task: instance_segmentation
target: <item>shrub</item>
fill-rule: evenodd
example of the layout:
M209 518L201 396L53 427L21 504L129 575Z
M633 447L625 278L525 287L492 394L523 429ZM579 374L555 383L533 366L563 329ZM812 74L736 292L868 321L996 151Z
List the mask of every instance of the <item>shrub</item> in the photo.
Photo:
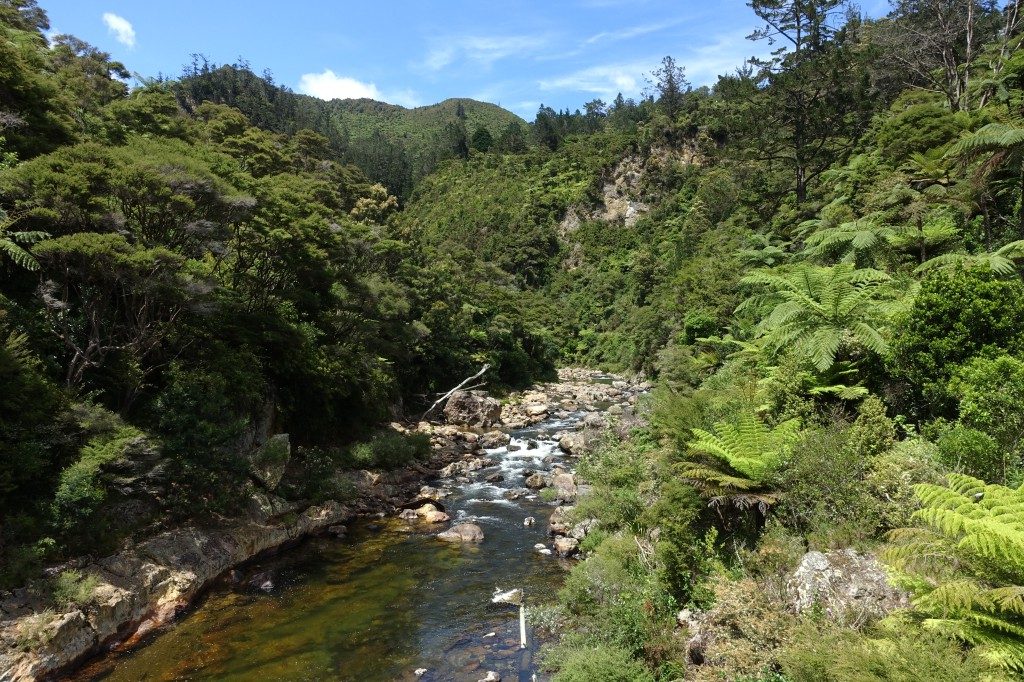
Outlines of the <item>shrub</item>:
M840 423L807 431L793 449L779 486L786 493L777 510L779 518L787 528L805 535L816 548L826 549L844 545L851 541L862 541L872 536L877 525L877 503L869 495L864 480L869 462L851 445L851 427Z
M936 443L937 449L936 456L939 462L948 469L957 473L961 473L992 482L1005 484L1009 473L1006 453L992 437L977 429L957 423L943 431Z
M557 665L558 671L552 678L552 682L653 682L655 678L642 664L631 658L628 651L617 647L601 646L590 648L578 648L561 651Z
M966 682L972 680L994 679L986 675L986 668L978 657L967 652L953 640L906 624L871 633L863 633L808 618L794 630L792 640L778 655L786 679L796 682L916 682L923 680L934 682Z
M63 571L53 578L51 585L53 599L59 605L63 607L74 605L85 605L93 599L93 594L99 583L98 578L92 575L85 575L80 571L71 569Z
M378 432L369 440L350 447L342 458L342 462L350 468L367 469L379 468L390 470L405 466L429 453L430 445L429 436L420 433L404 434L389 430Z
M53 517L57 526L66 533L79 528L91 518L107 497L107 489L100 477L103 466L121 458L134 441L144 438L143 434L136 428L122 424L111 433L102 433L92 438L82 449L78 460L62 471L52 505Z
M959 399L959 419L965 424L989 434L1005 452L1015 457L1020 456L1024 437L1024 362L1012 356L1002 355L994 358L978 357L957 370L949 384L949 393ZM1006 470L999 472L1005 481Z

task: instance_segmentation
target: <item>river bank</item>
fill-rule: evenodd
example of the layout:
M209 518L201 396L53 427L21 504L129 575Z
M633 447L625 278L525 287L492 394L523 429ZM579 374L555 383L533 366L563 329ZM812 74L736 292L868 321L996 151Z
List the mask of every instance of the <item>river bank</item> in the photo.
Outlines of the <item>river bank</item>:
M304 506L267 495L253 496L249 517L200 526L192 525L168 531L114 555L85 565L81 571L97 580L88 603L61 608L43 602L24 589L5 595L2 601L0 680L34 679L72 668L87 658L118 647L125 648L174 619L232 568L307 536L327 533L344 536L347 525L359 516L394 516L427 493L423 484L435 481L438 499L450 494L450 486L483 483L476 476L511 478L511 471L496 472L487 451L508 451L506 430L572 418L572 430L557 435L558 452L577 455L608 424L603 413L628 417L638 394L649 387L589 371L568 369L560 372L559 381L508 397L494 419L478 420L472 415L447 414L468 424L421 424L394 427L430 433L433 447L429 461L393 473L361 472L355 477L357 495L351 502ZM556 503L572 502L578 484L566 468L545 472L529 470L521 486L506 485L501 495L536 498L538 489L552 487ZM571 555L571 542L563 542L555 551ZM435 519L439 528L449 517L439 509ZM490 401L486 396L469 396L469 403ZM489 415L495 416L494 403L488 403ZM523 447L529 449L536 440L528 439ZM538 438L555 436L551 433L538 433ZM545 468L542 456L535 469Z

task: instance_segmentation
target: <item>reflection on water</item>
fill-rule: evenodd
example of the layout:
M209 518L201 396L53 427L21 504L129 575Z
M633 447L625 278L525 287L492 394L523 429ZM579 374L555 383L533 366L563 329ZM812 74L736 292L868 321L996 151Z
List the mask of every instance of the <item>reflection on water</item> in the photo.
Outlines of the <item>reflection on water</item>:
M488 452L500 464L474 473L477 481L499 470L506 478L495 485L477 482L458 488L443 503L456 520L474 520L483 528L486 538L480 546L454 546L432 537L445 526L432 527L395 520L357 523L346 540L316 539L250 568L247 573L268 572L273 583L271 591L223 587L214 589L190 615L156 635L145 646L95 662L75 675L76 680L138 681L143 680L416 680L414 669L427 668L420 680L478 680L494 669L506 680L528 680L535 669L532 647L521 652L518 645L518 616L514 607L492 604L490 598L496 588L524 587L528 602L547 601L561 582L564 570L557 560L537 554L533 545L545 541L546 519L551 508L536 499L503 500L505 490L522 485L524 470L544 468L562 457L553 440L543 440L529 450L538 434L535 430L514 433L519 450L510 453L504 448ZM537 516L537 525L523 526L524 516ZM565 426L562 422L547 425L548 429Z

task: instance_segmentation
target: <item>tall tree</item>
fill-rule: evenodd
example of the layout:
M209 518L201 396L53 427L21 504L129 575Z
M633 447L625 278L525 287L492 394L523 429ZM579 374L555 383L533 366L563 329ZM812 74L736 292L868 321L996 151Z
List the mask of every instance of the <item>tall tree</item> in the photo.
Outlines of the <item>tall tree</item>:
M798 205L806 202L808 185L849 147L858 130L867 121L867 98L858 89L861 79L855 69L858 61L847 47L848 35L857 27L850 21L840 32L839 23L844 3L840 0L753 0L749 5L765 25L748 37L754 40L767 40L770 45L780 45L768 59L753 60L762 87L755 106L748 108L752 118L749 129L760 133L758 148L763 160L780 162L790 166Z
M660 68L653 72L654 80L654 85L658 93L658 102L670 120L674 120L682 108L684 96L690 86L686 79L683 67L679 66L671 56L665 56L662 60Z

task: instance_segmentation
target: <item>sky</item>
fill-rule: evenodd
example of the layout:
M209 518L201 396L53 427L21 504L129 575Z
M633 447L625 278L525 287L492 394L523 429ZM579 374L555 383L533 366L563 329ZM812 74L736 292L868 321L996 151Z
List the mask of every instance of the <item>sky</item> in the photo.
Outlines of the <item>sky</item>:
M673 56L695 86L713 84L719 74L734 72L750 56L768 54L770 46L746 38L760 23L742 0L703 2L696 0L364 0L273 0L40 0L55 33L70 33L102 49L140 76L177 76L196 53L219 65L245 58L256 72L268 69L280 85L321 98L367 97L409 107L432 104L450 97L468 97L495 103L531 120L540 105L574 109L595 98L610 101L619 93L636 99L648 88L650 75L665 55ZM862 0L861 9L870 16L886 12L886 0Z

